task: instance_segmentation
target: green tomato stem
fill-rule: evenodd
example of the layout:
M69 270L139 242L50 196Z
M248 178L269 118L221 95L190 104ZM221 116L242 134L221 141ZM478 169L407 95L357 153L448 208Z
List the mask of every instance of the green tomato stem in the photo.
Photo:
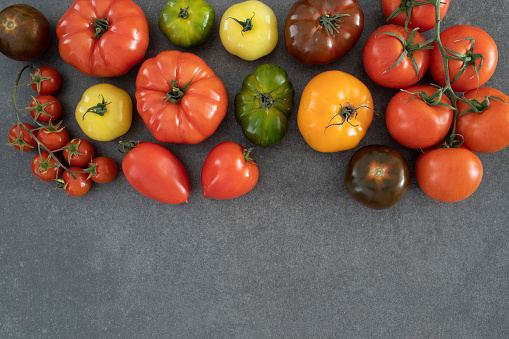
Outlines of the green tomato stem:
M189 16L189 6L188 4L187 8L184 9L180 8L180 11L178 15L178 18L185 19L187 19Z
M328 35L334 38L335 38L335 36L334 32L339 33L338 27L339 29L340 27L339 23L343 22L342 17L351 16L348 14L338 14L331 16L327 14L322 14L319 18L318 22L321 27L324 27Z
M246 21L241 21L237 19L232 17L228 17L227 19L232 19L242 26L243 30L242 28L241 34L243 35L243 33L253 29L253 25L252 20L254 18L255 14L253 11L253 15L252 17L245 20Z
M95 32L94 37L94 38L98 39L107 31L110 26L107 18L97 19L99 18L92 18L93 22L93 28Z

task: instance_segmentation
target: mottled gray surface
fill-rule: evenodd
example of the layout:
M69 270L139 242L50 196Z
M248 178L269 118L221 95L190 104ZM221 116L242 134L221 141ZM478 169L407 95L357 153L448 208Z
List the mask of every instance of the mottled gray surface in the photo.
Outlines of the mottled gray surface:
M17 71L25 64L0 56L2 110L0 181L1 196L0 235L0 338L432 338L509 338L509 239L507 193L509 189L507 175L508 150L480 156L484 166L484 179L475 194L463 202L448 204L435 202L422 193L413 176L406 197L395 207L382 211L371 211L350 199L342 185L343 168L355 150L326 155L314 151L305 142L298 131L295 110L286 136L279 145L268 148L256 147L253 153L260 167L260 180L252 192L235 200L221 201L201 198L200 170L206 155L219 142L230 140L249 145L235 121L232 102L245 77L263 63L278 63L288 72L296 90L296 105L307 82L319 72L335 68L354 74L368 85L374 97L377 114L361 145L380 143L399 149L409 163L412 174L418 151L404 149L393 141L385 128L384 108L395 91L376 86L364 72L361 57L363 42L385 20L378 0L361 1L367 19L361 40L347 56L329 65L303 67L286 53L282 36L273 54L251 63L227 54L218 37L219 19L231 1L211 0L217 19L212 37L202 46L190 50L204 59L225 82L231 100L227 116L213 136L198 145L165 145L179 157L189 173L192 189L188 204L172 206L151 201L134 191L121 173L115 181L106 185L96 185L82 198L73 198L32 177L29 166L32 154L21 155L7 146L7 133L15 121L7 101ZM499 44L500 60L495 74L488 84L508 93L509 64L507 38L509 3L505 1L454 0L442 25L471 24L487 30ZM104 81L120 86L134 96L134 81L139 65L124 76L112 79L86 78L60 59L55 33L50 48L42 57L29 63L36 66L52 65L63 73L63 87L55 94L63 103L65 124L73 137L84 137L73 117L74 108L85 88ZM151 38L147 58L174 47L158 30L157 20L165 1L138 1L150 21ZM24 1L44 11L53 28L72 1ZM125 139L154 141L137 114ZM266 0L277 15L281 37L285 18L294 1ZM117 152L117 140L104 143L94 142L97 154L112 156L120 166L122 155ZM22 87L17 98L21 106L28 105L31 91ZM14 2L0 0L1 9Z

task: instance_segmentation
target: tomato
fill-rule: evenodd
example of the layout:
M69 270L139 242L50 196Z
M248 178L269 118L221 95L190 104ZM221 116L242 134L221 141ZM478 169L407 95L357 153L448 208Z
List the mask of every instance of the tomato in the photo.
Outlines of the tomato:
M326 64L336 60L350 51L360 38L364 25L364 15L362 9L357 0L300 0L294 3L287 16L284 29L285 44L287 51L303 65L320 64Z
M9 146L10 145L23 152L29 151L33 149L38 145L36 140L22 127L17 124L10 129L8 137L10 142ZM34 126L30 124L26 123L22 123L25 127L34 133L36 132Z
M277 45L278 35L277 19L271 8L259 1L245 1L234 5L228 8L224 13L220 22L219 32L221 41L223 45L228 52L241 58L250 61L258 59L272 52Z
M370 145L361 148L355 152L348 162L345 172L344 179L344 184L347 191L354 200L370 208L379 210L388 208L399 202L406 192L409 184L409 169L405 160L401 154L394 149L387 146L379 145Z
M486 83L494 73L498 60L498 50L495 42L489 34L480 28L468 25L455 25L444 30L440 35L440 39L444 47L465 56L465 61L459 60L448 60L449 78L452 89L457 92L463 92L475 89ZM444 87L446 83L443 58L435 41L433 44L434 48L431 53L430 72L433 78L440 86ZM475 44L471 43L473 37ZM451 51L446 53L452 55ZM460 71L465 68L463 73Z
M49 21L40 11L33 7L25 4L16 4L7 7L0 11L0 52L9 58L20 61L26 61L34 59L42 55L48 47L51 39L51 29Z
M122 75L126 73L143 59L149 43L149 26L144 12L133 0L75 0L71 6L63 15L57 25L56 31L59 41L59 49L61 57L68 63L86 75L101 77L113 77Z
M161 13L158 26L161 32L174 44L181 47L189 48L203 43L210 36L215 20L215 10L204 0L168 0Z
M466 92L463 97L469 100L475 100L476 111L470 113L471 108L468 104L459 100L457 104L460 114L457 120L456 130L456 134L460 134L464 140L463 145L475 152L486 153L490 153L498 151L509 145L509 96L496 89L487 87L480 88Z
M416 43L423 43L427 40L416 30L409 34L404 27L391 24L387 24L376 29L368 38L364 46L363 53L363 59L364 67L369 77L377 84L386 87L399 89L409 87L418 82L424 75L429 67L430 59L430 49L425 49L413 50ZM399 59L404 53L407 53L400 62ZM415 61L415 65L412 63L412 57ZM396 34L398 37L389 34Z
M281 67L271 64L265 64L258 67L254 73L245 78L243 82L241 91L235 96L235 116L238 123L240 124L245 135L250 141L257 145L266 146L276 144L283 138L286 133L288 125L288 118L293 108L294 90L293 86L289 79L287 74Z
M441 95L439 102L450 107L438 105L433 106L427 103L428 100L435 104L439 98L434 98L433 94L438 93L437 88L427 85L416 85L399 92L391 98L387 106L385 115L386 125L390 134L397 142L406 147L416 149L423 149L436 145L445 138L449 131L453 122L454 114L450 101L445 94Z
M125 134L131 128L133 107L130 95L125 91L111 84L97 84L87 89L83 95L75 110L75 117L78 124L82 130L89 138L100 141L110 141Z
M188 202L190 187L189 179L186 171L184 167L177 157L170 151L161 145L151 142L140 142L125 155L122 164L122 169L127 180L134 189L143 195L151 199L168 204L178 204Z
M50 121L55 122L60 116L62 111L62 107L60 101L52 95L39 95L32 98L28 109L30 109L30 113L35 120L40 122L47 123Z
M34 157L31 163L31 170L34 175L39 179L46 182L52 181L58 179L62 173L62 167L60 167L54 158L50 156L49 152L42 152Z
M88 177L88 174L84 172L82 168L78 167L69 167L68 171L63 172L62 177L63 187L68 195L77 197L81 196L85 194L90 190L91 186L91 181ZM71 175L71 171L75 177L75 178Z
M321 152L334 152L351 149L356 147L365 134L373 119L373 101L370 91L360 80L349 74L334 70L321 73L314 77L305 87L301 97L297 119L299 129L306 142L314 149Z
M420 154L415 165L415 172L418 184L425 194L438 201L445 202L454 202L466 199L476 190L481 181L483 173L483 167L479 158L471 151L463 147L457 148L436 148Z
M87 169L84 170L89 173L89 177L93 182L100 183L108 183L112 181L116 177L118 169L116 164L114 160L110 158L105 156L93 158Z
M410 19L408 23L408 28L413 29L418 27L420 32L425 32L435 27L436 21L435 6L431 3L423 5L418 3L429 0L414 0L415 5L411 7L411 2L406 0L382 0L383 13L390 23L402 26L404 26L408 18L408 13L410 13ZM439 15L441 21L447 12L451 0L440 0L440 6Z
M95 152L93 145L89 141L85 139L72 139L64 146L63 153L63 157L65 158L69 165L82 167L86 166L91 162Z
M258 168L250 154L250 150L246 149L234 142L228 141L217 145L210 151L205 160L202 168L201 177L204 198L229 199L235 198L244 195L253 189L258 181L259 173Z
M50 151L56 151L62 149L69 141L69 135L65 127L61 126L61 120L57 125L53 125L51 122L47 125L38 130L37 135L37 139Z
M203 60L194 54L175 51L163 51L155 57L145 60L140 68L136 81L136 92L137 110L155 139L161 142L167 142L197 144L213 134L225 116L228 106L228 100L226 90L223 83Z
M41 95L47 95L52 94L58 90L61 84L61 76L59 72L52 67L48 66L42 66L37 68L35 72L30 74L31 78L30 84L34 91Z

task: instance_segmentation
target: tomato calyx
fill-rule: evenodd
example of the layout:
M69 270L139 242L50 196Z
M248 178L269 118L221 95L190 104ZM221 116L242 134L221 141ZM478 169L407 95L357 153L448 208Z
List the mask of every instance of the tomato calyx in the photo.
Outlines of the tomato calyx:
M271 95L273 91L266 93L262 93L256 90L253 90L258 94L254 96L253 101L253 109L264 109L266 110L276 104L282 102L282 99L276 100L275 101ZM256 100L257 98L260 105L259 107L254 108L254 104Z
M40 124L38 125L42 127L41 131L48 134L51 133L56 133L60 132L65 129L65 127L61 125L63 121L61 119L55 126L51 120L45 125Z
M399 14L404 13L406 14L405 27L406 31L409 32L408 30L408 26L410 22L411 14L412 11L414 7L430 4L434 4L436 2L432 0L426 1L405 0L401 0L401 4L394 10L386 20L387 24L391 20L398 16Z
M102 102L100 102L95 106L93 106L87 109L87 111L83 114L82 119L83 120L84 120L85 115L90 112L91 113L96 114L100 116L104 116L107 112L107 107L105 107L109 104L111 104L111 102L106 102L103 95L101 94L98 96L102 98Z
M35 147L26 142L23 137L23 130L31 136L35 141L35 136L31 130L21 122L17 122L17 134L16 138L14 138L12 142L11 142L6 145L15 147L19 149L21 154L23 154L25 147L27 147L29 151L30 150L34 149Z
M184 8L180 8L180 11L178 15L178 18L187 19L189 17L189 13L188 8L189 10L189 6L188 4L187 8L183 9Z
M335 36L334 32L339 33L338 27L339 29L340 27L339 23L343 22L344 21L340 18L347 16L351 16L348 14L336 14L332 16L329 16L328 14L324 14L319 17L318 24L325 29L328 35L334 38L335 38Z
M484 55L477 53L473 53L475 43L475 39L471 37L461 39L454 41L457 42L467 40L471 42L469 50L465 54L461 54L450 49L444 46L445 50L451 54L447 56L447 59L451 59L461 61L463 62L462 68L458 72L456 76L450 81L452 83L458 79L465 71L469 67L467 66L472 66L475 72L475 77L476 75L479 85L479 70L481 69L484 59ZM476 67L475 63L478 59L482 59L481 60L478 67Z
M347 122L353 127L357 127L360 125L353 125L351 121L351 120L356 118L358 113L358 109L363 108L367 108L371 109L367 104L361 105L357 107L352 106L349 102L342 104L340 108L337 113L335 113L333 117L330 120L324 131L324 134L327 129L328 128L332 126L340 126ZM337 117L341 117L342 122L338 123L330 123Z
M475 113L479 114L485 111L489 108L491 101L500 101L504 103L505 104L509 104L509 102L504 101L504 100L499 97L495 96L485 96L483 101L481 102L475 99L471 99L471 100L464 98L465 97L458 99L468 104L471 108L468 110L461 112L460 112L458 116L469 113Z
M98 19L100 18L91 18L93 22L93 30L95 31L94 38L99 39L108 29L110 27L108 19L106 18Z
M245 160L246 160L247 166L251 165L249 164L251 163L255 164L255 161L250 154L253 149L254 148L245 149L244 147L243 151L243 155Z
M32 79L30 82L25 85L30 86L33 84L35 84L37 88L37 92L38 94L40 93L41 85L42 82L48 80L52 79L52 77L43 77L39 69L35 69L37 70L33 73L30 73L31 79ZM30 66L26 66L24 67L28 67Z
M136 147L136 146L141 142L132 140L123 142L125 141L120 140L118 148L119 152L125 155L130 151Z
M55 168L60 166L52 164L51 165L50 160L52 159L49 155L44 161L38 160L37 161L38 165L39 163L38 169L38 173L40 174L44 174L48 172L51 168ZM42 156L40 156L40 159L42 159Z
M73 155L77 156L84 155L80 152L79 151L79 146L81 142L81 140L77 139L73 139L69 144L68 146L63 147L64 150L68 150L68 158L67 160L69 164L71 162L71 158Z
M171 81L172 90L167 93L166 95L166 99L163 103L163 104L169 101L172 103L176 104L180 103L185 92L188 89L192 82L194 78L194 75L193 77L184 87L180 88L179 87L178 81L174 80Z
M253 25L252 20L254 18L255 14L253 11L253 16L243 21L241 21L233 17L229 17L226 19L232 19L242 26L243 30L242 28L241 34L243 35L243 33L253 29Z
M401 91L405 92L412 95L410 99L405 102L409 102L418 96L419 96L422 101L428 105L433 107L437 106L441 106L449 108L454 110L455 108L451 105L441 102L442 97L444 94L444 88L440 88L432 94L430 95L423 91L413 92L408 91L404 89L401 89Z
M28 110L35 111L34 122L38 119L41 114L45 115L51 118L53 117L52 115L47 112L46 112L45 108L49 105L55 102L56 101L50 101L44 104L39 103L39 102L36 97L32 96L31 96L35 103L35 106L27 107L25 108Z

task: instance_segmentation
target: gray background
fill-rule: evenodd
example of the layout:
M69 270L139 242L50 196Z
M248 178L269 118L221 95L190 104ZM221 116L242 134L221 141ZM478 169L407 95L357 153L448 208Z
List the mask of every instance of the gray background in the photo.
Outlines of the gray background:
M362 66L362 47L370 33L385 22L380 0L361 0L366 20L361 40L347 56L327 66L301 66L285 49L283 35L284 21L293 1L265 0L277 15L280 39L274 52L251 63L229 54L222 46L218 32L219 20L232 1L210 0L217 17L212 37L203 45L189 50L204 59L225 83L230 101L228 114L214 135L198 145L164 144L177 155L187 169L192 186L188 205L165 205L141 196L130 186L121 172L112 184L95 185L87 195L76 199L33 177L29 165L34 153L21 154L6 145L8 131L15 122L8 100L17 71L27 63L14 61L0 54L0 96L2 100L0 183L0 338L332 338L505 338L509 337L509 254L507 148L495 154L480 154L485 173L479 189L467 200L450 204L433 201L420 190L414 176L414 164L419 152L401 147L387 133L383 110L396 91L379 87L368 78ZM407 194L399 204L383 212L370 210L349 199L341 181L347 161L355 150L329 154L317 153L306 144L297 128L295 108L289 124L289 131L280 144L269 148L255 147L253 153L261 172L257 186L245 196L225 201L201 198L200 170L205 157L216 144L229 140L251 147L234 119L232 102L244 78L263 63L277 63L287 71L296 90L296 107L306 83L320 72L332 69L347 71L362 80L373 93L377 114L360 146L379 143L399 149L409 164L412 176ZM509 64L507 38L509 1L453 0L442 27L469 23L488 31L499 45L499 64L488 85L508 93ZM87 87L104 81L124 88L133 98L138 64L128 74L114 79L86 77L62 61L58 53L58 41L55 32L49 50L30 65L50 65L62 72L62 87L55 95L62 101L64 122L73 137L84 137L74 118L74 108ZM138 1L150 24L150 43L146 59L174 47L156 27L164 1ZM73 2L69 0L24 1L42 10L54 29L60 17ZM125 139L155 141L136 112L133 124ZM122 157L115 142L93 142L97 155L112 156L120 167ZM21 88L17 98L21 107L29 104L30 88ZM2 8L14 2L1 0Z

